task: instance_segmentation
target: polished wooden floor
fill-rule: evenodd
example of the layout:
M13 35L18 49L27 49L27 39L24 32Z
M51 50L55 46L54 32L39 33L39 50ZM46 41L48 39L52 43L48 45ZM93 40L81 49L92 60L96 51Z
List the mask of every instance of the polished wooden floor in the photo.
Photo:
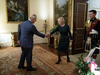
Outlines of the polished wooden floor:
M55 49L55 48L51 46L47 46L47 44L44 44L40 43L38 44L34 44L34 46L37 45L53 53L57 55L58 53L57 49ZM67 55L66 54L62 52L61 55L63 56Z

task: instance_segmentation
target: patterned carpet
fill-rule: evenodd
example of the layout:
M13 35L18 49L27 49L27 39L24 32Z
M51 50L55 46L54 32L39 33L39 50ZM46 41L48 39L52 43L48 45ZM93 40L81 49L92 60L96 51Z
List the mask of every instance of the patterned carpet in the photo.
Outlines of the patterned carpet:
M67 60L63 58L62 57L62 61L61 64L58 65L54 63L57 62L57 57L58 59L57 55L54 54L44 49L39 46L35 46L33 49L33 55L32 66L37 68L37 71L32 72L28 72L25 70L20 69L20 70L17 68L19 61L21 53L21 48L19 47L14 47L16 48L10 47L2 49L0 49L0 75L73 75L73 71L75 68L75 64L73 62L67 63ZM26 67L26 63L25 61L25 65Z

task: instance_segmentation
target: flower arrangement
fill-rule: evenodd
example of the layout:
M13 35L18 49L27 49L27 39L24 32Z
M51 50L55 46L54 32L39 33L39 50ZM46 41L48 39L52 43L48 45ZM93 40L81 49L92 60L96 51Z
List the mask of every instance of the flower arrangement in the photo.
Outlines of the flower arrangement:
M78 56L79 61L76 62L76 67L79 68L78 74L81 75L94 75L94 73L96 69L100 70L100 69L97 64L92 61L93 62L89 62L89 59L87 57L83 58L83 53L79 58ZM100 74L99 73L99 75L100 75Z
M50 31L51 32L55 30L56 28L57 27L53 27ZM58 31L53 34L59 34L59 31Z
M50 30L53 31L57 28L55 27Z

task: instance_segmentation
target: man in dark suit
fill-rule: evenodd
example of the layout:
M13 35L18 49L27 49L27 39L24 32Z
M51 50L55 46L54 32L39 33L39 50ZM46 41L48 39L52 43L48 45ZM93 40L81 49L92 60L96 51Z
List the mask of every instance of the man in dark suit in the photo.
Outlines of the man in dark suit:
M20 25L18 29L18 44L19 42L22 50L22 53L20 59L19 66L18 64L18 69L22 69L20 68L25 69L27 68L27 71L35 71L36 69L37 68L32 68L32 64L31 66L32 60L32 56L33 42L33 38L34 34L35 34L43 38L46 37L48 37L47 33L46 35L45 35L39 32L38 31L34 25L32 24L36 22L37 17L35 14L31 15L29 20L25 21L22 23ZM27 67L24 67L25 57L27 61Z

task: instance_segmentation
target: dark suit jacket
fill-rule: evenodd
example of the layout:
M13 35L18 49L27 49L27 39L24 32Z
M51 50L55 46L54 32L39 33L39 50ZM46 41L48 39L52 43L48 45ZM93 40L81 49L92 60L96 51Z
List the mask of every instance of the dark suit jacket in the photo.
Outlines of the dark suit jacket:
M45 37L45 35L39 32L38 31L35 26L34 26L30 20L28 20L20 24L19 28L18 29L18 39L20 42L20 46L26 48L32 48L33 46L33 38L34 34L35 34L43 38Z

